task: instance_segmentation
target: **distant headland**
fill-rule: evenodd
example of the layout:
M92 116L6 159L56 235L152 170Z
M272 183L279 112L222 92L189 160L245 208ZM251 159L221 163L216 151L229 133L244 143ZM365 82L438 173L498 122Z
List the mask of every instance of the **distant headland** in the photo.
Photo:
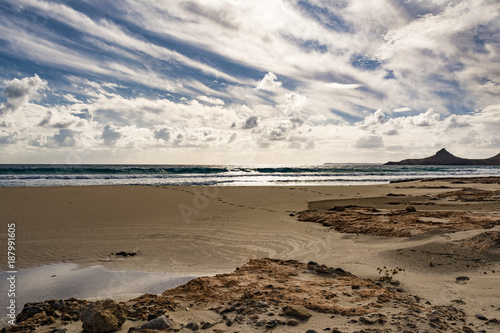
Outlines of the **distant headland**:
M500 153L490 158L486 159L470 159L460 158L453 155L443 148L434 155L430 157L419 159L407 159L397 162L388 162L383 165L500 165Z

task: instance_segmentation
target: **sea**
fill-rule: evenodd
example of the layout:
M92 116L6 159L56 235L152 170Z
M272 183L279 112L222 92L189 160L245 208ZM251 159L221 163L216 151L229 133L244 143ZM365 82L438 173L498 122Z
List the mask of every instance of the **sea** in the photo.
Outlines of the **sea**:
M56 165L36 164L5 164L0 166L0 187L76 186L103 185L123 185L186 186L190 185L207 186L284 186L339 185L343 186L381 184L405 180L456 177L500 176L500 166L390 166L378 164L335 164L313 165L249 165L245 166L239 165L124 165L96 165L84 164L78 165L60 164Z

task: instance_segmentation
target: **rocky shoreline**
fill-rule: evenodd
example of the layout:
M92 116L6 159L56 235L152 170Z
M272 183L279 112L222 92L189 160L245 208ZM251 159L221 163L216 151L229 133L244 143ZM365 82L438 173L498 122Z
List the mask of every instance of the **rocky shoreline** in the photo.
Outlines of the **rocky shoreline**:
M232 273L194 279L184 285L166 291L161 295L146 295L124 302L117 303L111 300L92 302L78 299L56 300L27 304L17 318L17 324L1 332L49 332L53 333L68 332L78 327L88 333L98 333L121 329L125 322L129 323L128 332L190 332L194 331L223 332L270 331L281 328L293 332L349 332L353 329L357 332L477 332L473 323L467 322L466 315L458 306L449 304L432 304L419 296L407 293L394 278L394 272L385 271L377 280L363 279L339 268L333 268L313 262L307 264L292 260L266 259L252 259ZM479 321L490 328L500 328L498 319L477 316Z

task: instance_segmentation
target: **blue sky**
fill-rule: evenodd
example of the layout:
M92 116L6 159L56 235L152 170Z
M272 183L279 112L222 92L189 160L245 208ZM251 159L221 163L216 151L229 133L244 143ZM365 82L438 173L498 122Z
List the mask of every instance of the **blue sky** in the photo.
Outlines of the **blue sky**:
M367 1L310 0L306 1L254 0L169 1L139 0L108 1L74 0L3 0L0 7L0 163L77 163L314 164L328 162L376 162L428 155L443 147L462 157L490 157L500 152L500 4L496 1L387 0Z

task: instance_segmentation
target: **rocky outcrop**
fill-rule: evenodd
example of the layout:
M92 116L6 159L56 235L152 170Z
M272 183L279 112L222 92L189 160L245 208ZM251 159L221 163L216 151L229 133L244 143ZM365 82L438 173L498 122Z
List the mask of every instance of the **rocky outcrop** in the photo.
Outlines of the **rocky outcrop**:
M102 333L115 331L119 329L126 320L126 314L121 305L112 300L109 299L95 302L91 307L83 311L81 315L82 325L84 331L90 333Z
M433 156L425 158L419 159L407 159L397 162L388 162L384 165L500 165L500 153L495 156L487 159L466 159L457 157L453 155L443 148L439 151Z
M446 232L453 232L478 229L488 229L500 224L500 220L495 214L464 211L437 210L433 211L418 211L412 206L407 206L405 210L381 210L369 207L346 206L341 208L337 206L327 210L318 210L299 212L299 221L320 223L339 232L359 234L371 234L392 237L408 237L437 231ZM449 193L457 196L457 191Z

